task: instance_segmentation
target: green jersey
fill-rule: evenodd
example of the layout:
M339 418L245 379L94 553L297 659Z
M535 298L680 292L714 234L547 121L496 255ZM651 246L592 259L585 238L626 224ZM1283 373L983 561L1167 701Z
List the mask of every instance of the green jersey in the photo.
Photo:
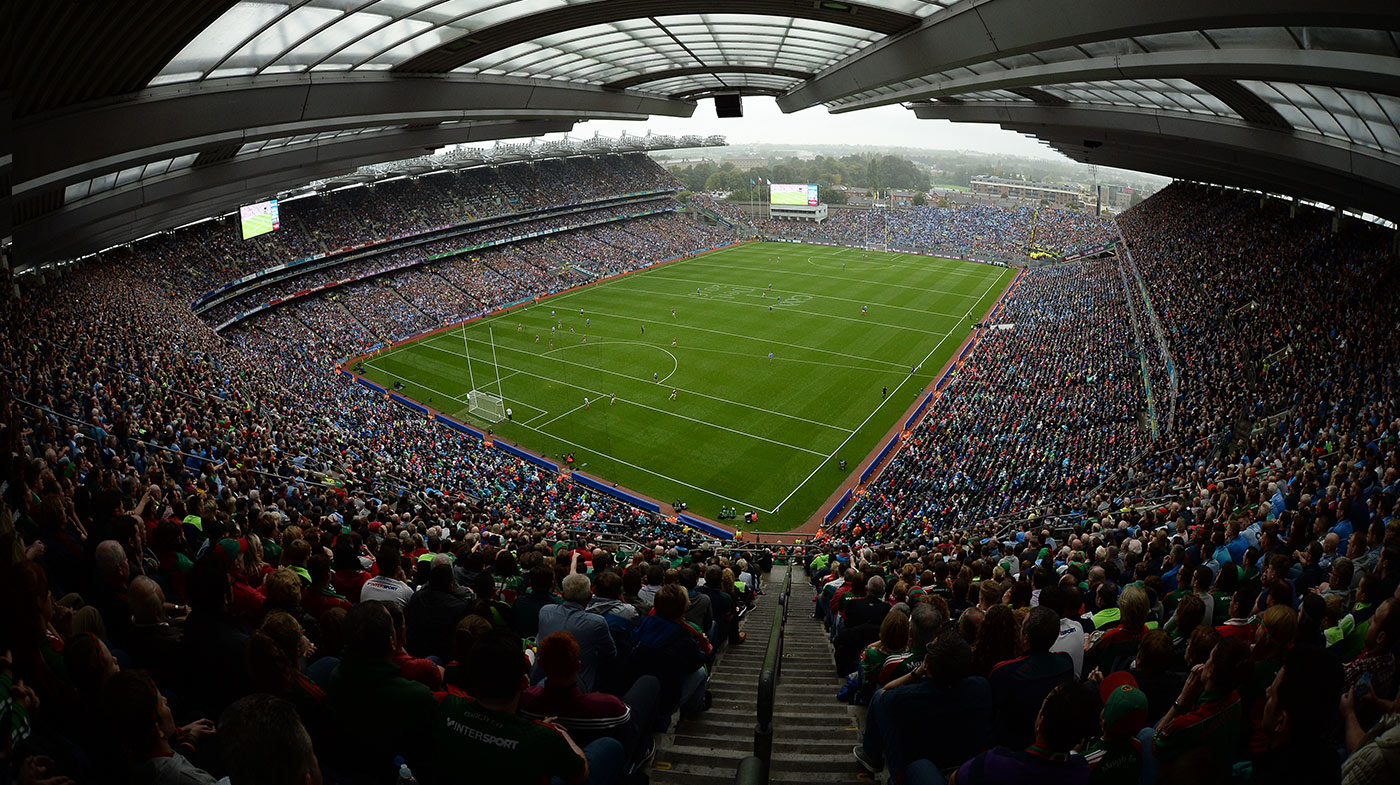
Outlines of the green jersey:
M470 697L450 694L442 702L433 723L433 733L439 770L446 782L459 783L475 782L537 784L550 782L552 777L576 780L585 772L586 759L574 750L562 731L550 725L514 715L487 709Z

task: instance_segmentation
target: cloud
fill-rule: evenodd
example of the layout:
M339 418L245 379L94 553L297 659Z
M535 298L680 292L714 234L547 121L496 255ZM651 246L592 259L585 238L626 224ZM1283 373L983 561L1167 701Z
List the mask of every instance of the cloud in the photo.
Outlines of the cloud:
M610 121L591 121L577 125L572 136L591 135L595 131L614 137L625 131L635 134L648 130L662 134L722 134L733 144L759 143L776 144L866 144L884 148L903 147L948 150L966 150L996 154L1017 155L1064 161L1068 159L1030 137L988 124L953 123L941 120L920 120L909 110L897 105L832 115L823 107L815 107L791 114L782 114L773 99L766 97L745 97L743 107L746 116L735 119L715 118L712 100L703 100L691 118L654 117L644 122Z

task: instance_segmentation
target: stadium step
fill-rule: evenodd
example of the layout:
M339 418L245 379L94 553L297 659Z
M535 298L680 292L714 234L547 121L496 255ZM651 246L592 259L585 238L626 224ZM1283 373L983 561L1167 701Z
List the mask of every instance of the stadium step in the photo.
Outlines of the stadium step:
M714 702L709 710L693 718L682 719L663 740L658 740L655 761L649 780L656 785L732 785L739 761L752 753L756 708L758 676L778 604L776 594L771 590L741 622L748 639L743 644L728 647L721 653L708 683ZM769 587L781 586L785 567L775 567L767 578Z
M871 781L850 756L850 747L859 740L859 719L852 708L834 700L841 683L834 671L831 648L821 625L803 612L805 605L797 602L787 616L782 668L776 695L770 776L771 783L854 783ZM743 623L749 640L722 653L709 682L713 701L710 711L682 721L658 745L650 782L661 784L731 785L740 761L753 753L758 681L777 604L775 595L769 594ZM775 566L768 579L770 587L780 586L787 567ZM797 587L794 598L805 591Z

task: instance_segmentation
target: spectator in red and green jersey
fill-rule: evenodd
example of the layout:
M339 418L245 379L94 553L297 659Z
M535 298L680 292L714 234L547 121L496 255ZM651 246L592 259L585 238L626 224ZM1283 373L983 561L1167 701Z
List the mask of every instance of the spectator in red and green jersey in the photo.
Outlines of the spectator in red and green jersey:
M1243 717L1238 688L1247 676L1249 647L1238 639L1226 638L1216 644L1206 662L1193 668L1177 700L1156 727L1152 750L1162 766L1164 774L1169 776L1174 765L1183 760L1223 774L1233 762L1242 728Z
M526 719L518 713L522 694L529 685L529 665L515 633L498 629L474 644L467 658L467 695L447 695L430 721L437 760L438 784L486 782L513 783L543 783L554 777L567 782L615 783L623 768L625 758L621 742L609 737L600 738L581 749L562 725Z
M318 618L330 608L342 608L347 611L353 606L347 599L331 586L331 560L326 555L319 553L310 557L307 562L307 569L312 584L303 591L302 605L313 617Z

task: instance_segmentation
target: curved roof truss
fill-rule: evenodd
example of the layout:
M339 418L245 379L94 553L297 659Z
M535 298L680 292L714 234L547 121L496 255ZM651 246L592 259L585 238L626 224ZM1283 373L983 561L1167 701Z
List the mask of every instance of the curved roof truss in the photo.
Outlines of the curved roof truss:
M903 103L922 117L999 124L1035 136L1079 160L1283 192L1400 218L1400 4L1390 0L1176 0L1154 3L1090 0L1051 4L1040 0L340 0L126 0L120 3L51 0L21 4L14 16L13 53L0 64L0 99L13 108L12 137L0 139L0 174L13 183L16 232L50 255L85 247L83 218L102 239L132 205L199 202L193 184L230 202L266 197L274 165L292 167L278 182L334 176L333 169L414 156L439 139L503 137L587 119L691 115L696 100L721 93L776 96L784 112L823 104L836 112Z
M960 3L922 22L919 28L864 49L779 97L779 106L788 112L821 103L838 113L903 102L919 117L991 123L1036 136L1077 160L1247 187L1267 187L1281 193L1362 209L1396 220L1400 212L1400 5L1390 2L1315 3L1298 0L1175 0L1169 3L1125 3L1106 0L1079 0L1063 13L1048 13L1034 0L985 0Z

